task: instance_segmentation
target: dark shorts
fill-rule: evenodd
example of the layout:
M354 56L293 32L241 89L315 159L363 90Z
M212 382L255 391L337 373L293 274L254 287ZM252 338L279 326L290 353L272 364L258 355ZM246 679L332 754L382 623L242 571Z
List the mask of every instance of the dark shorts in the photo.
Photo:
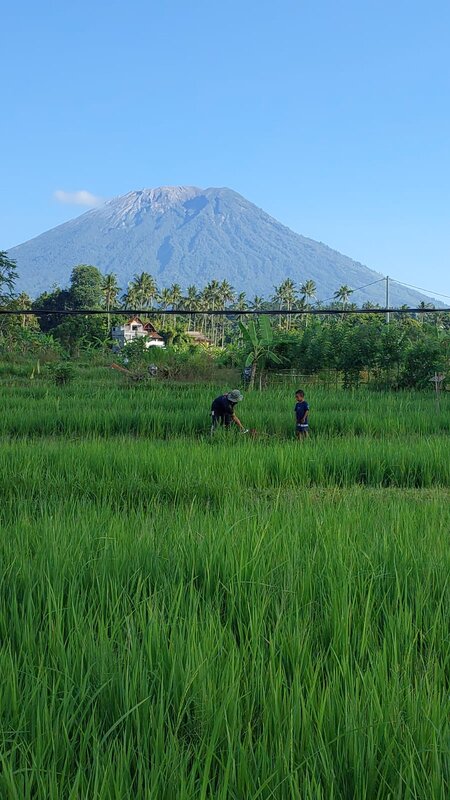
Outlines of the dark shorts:
M309 427L307 423L297 423L296 426L296 431L299 433L307 433L309 429Z

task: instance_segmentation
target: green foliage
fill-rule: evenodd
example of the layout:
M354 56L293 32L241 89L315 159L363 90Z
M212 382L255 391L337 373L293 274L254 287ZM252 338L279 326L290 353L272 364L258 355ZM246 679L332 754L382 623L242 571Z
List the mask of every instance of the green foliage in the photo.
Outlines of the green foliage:
M42 312L37 314L38 319L41 330L45 333L51 332L67 318L65 316L56 314L46 314L45 312L62 310L71 308L71 300L69 291L60 289L59 287L55 287L51 292L45 292L38 296L32 306Z
M175 326L159 327L158 330L159 334L163 337L166 345L177 350L187 350L191 349L193 345L192 340L183 329L180 325Z
M239 321L239 328L248 347L250 348L245 361L245 367L251 366L252 370L249 385L249 390L253 389L257 369L259 365L261 373L266 362L277 364L282 364L282 358L273 350L274 342L274 337L269 318L264 315L260 317L250 319L247 326Z
M122 375L110 369L110 358L102 366L94 367L91 355L83 365L76 364L76 393L67 392L61 397L44 379L30 389L29 384L2 393L2 414L0 418L0 436L62 436L96 438L100 436L189 437L200 437L209 431L209 410L212 399L236 384L236 373L225 368L217 372L214 383L203 383L198 380L198 372L204 379L212 371L208 353L198 348L194 363L187 353L157 351L153 360L159 368L158 379L153 383L151 392L134 384L128 386ZM310 421L312 434L320 440L332 463L340 452L345 460L352 459L351 452L362 440L365 448L372 449L374 463L378 457L385 464L388 475L395 462L396 443L411 437L404 449L408 450L414 442L442 437L442 459L446 460L445 439L450 433L450 393L443 392L440 411L437 415L431 382L429 392L370 392L363 389L349 397L345 392L304 386L312 408ZM245 393L245 399L239 407L239 414L247 428L255 428L284 442L293 435L294 383L287 383L284 387L267 389L264 393ZM36 358L31 362L4 362L0 374L9 384L14 376L16 363L20 363L20 373L28 377L36 362ZM432 471L436 453L425 448L422 454ZM174 372L179 380L184 374L186 381L164 380L166 367ZM347 437L347 448L340 439L335 443L329 441L342 436ZM375 439L385 443L377 449ZM385 439L391 440L388 453ZM142 371L147 372L148 363Z
M158 294L158 291L155 279L145 271L139 275L135 275L134 279L130 283L124 298L125 307L134 308L147 308L152 306Z
M39 356L43 361L50 360L56 357L60 357L62 353L61 345L51 336L40 332L31 328L23 328L17 325L12 329L6 329L0 328L0 354L14 356L14 355L27 356Z
M110 344L108 337L107 324L105 317L93 315L85 316L77 315L63 317L63 321L53 330L53 335L71 355L78 356L84 351L94 348L101 348Z
M447 372L449 368L449 349L445 329L441 332L432 325L422 325L413 320L408 326L402 321L393 321L388 325L379 317L363 317L321 321L315 320L303 331L292 330L277 336L274 345L275 352L283 357L288 365L308 375L318 374L325 369L337 369L342 376L346 388L354 388L359 385L361 378L371 372L375 382L382 386L430 388L427 382L435 370Z
M36 315L21 313L31 309L31 299L23 292L18 295L4 300L2 304L2 310L15 311L20 313L7 315L0 315L0 334L6 337L16 338L20 329L26 329L36 331L40 331L39 324Z
M200 381L208 381L215 367L215 355L213 351L185 343L179 344L175 341L174 346L169 346L165 348L153 347L146 348L143 338L136 338L125 345L120 354L120 359L130 371L135 373L148 374L148 369L151 364L155 364L158 368L158 375L160 379L169 379L173 378Z
M401 378L402 387L429 388L430 384L430 379L435 372L441 372L448 367L441 342L436 338L431 337L412 343L407 351Z
M13 296L15 284L18 277L16 261L8 257L7 251L0 250L0 304L4 304L9 299Z
M155 362L155 359L158 360L158 353L156 352L159 348L153 347L147 348L144 337L137 337L130 341L121 349L119 359L123 363L131 370L142 371L146 371L150 363Z
M330 798L446 798L448 699L448 529L450 524L449 397L444 396L440 414L433 414L434 397L425 393L372 394L360 391L343 410L346 393L317 391L310 397L312 437L300 446L293 438L293 389L247 394L241 408L249 423L277 436L252 440L237 434L213 440L206 434L210 401L224 386L155 383L124 388L119 374L85 364L77 368L77 383L63 391L42 381L20 386L2 382L0 470L1 565L0 642L2 742L0 797L48 799L162 798L324 800ZM179 359L187 353L161 353Z
M69 291L71 307L75 309L93 309L101 307L104 293L104 279L99 269L95 266L82 264L73 268L71 275L71 282Z
M55 384L59 386L62 385L66 385L72 382L75 376L75 370L72 364L67 361L63 361L49 365L48 370Z
M187 353L179 371L174 358L166 373L175 376L179 374L201 377L206 373L196 362L195 348L186 331L196 328L211 341L208 364L212 367L251 366L250 389L254 386L258 370L261 385L264 372L286 369L310 376L337 370L336 385L341 382L347 388L356 389L362 381L381 388L430 388L429 379L435 370L450 373L450 356L447 342L450 325L449 316L431 309L418 320L392 313L390 325L386 325L384 317L367 314L356 317L345 317L341 312L353 291L344 284L335 293L336 314L322 318L292 314L294 306L306 308L315 296L316 288L313 281L305 279L298 288L290 277L275 288L275 302L282 311L281 316L260 316L243 323L239 313L249 308L267 308L267 302L257 295L250 304L244 292L238 295L227 281L212 280L202 289L189 285L185 294L177 283L159 290L153 277L147 272L135 276L123 298L125 306L156 307L152 315L154 324L163 329L168 350ZM77 265L72 271L70 288L62 290L57 287L37 298L33 305L38 312L35 317L20 313L30 309L30 298L23 294L3 299L3 304L18 311L17 316L0 317L0 347L5 351L24 350L25 339L17 330L28 328L52 334L71 356L78 357L89 351L93 356L111 347L110 334L111 324L121 324L124 318L111 313L120 291L114 274L102 275L94 265ZM0 291L2 283L11 293L16 278L15 265L3 251L0 255ZM49 312L87 308L107 310L105 316L72 316ZM158 303L160 308L176 309L178 313L168 319L158 315ZM225 313L220 315L197 313L224 307ZM147 361L147 355L136 352L132 358ZM154 350L148 357L153 361L160 358ZM189 373L188 362L192 355L192 369Z

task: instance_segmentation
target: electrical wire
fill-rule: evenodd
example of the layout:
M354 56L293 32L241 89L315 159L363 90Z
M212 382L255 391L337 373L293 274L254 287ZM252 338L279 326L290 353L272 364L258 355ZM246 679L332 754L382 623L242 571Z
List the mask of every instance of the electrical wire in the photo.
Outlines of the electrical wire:
M250 309L234 311L227 308L221 309L207 309L200 311L192 309L154 309L152 313L156 316L169 316L173 315L182 316L194 315L199 316L259 316L312 315L324 316L362 314L367 315L372 314L377 315L391 312L400 314L425 313L429 314L435 312L450 313L450 307L441 308L427 308L411 307L403 308L389 307L332 309L328 308L293 308L288 311L284 309L263 309L255 310ZM0 308L0 316L53 316L57 315L64 316L116 315L120 316L149 315L148 309L135 309L131 310L115 309L76 309L69 310L21 309L6 309Z
M354 294L354 293L369 287L371 286L385 281L385 280L384 276L383 278L377 280L357 288L352 290L351 293ZM331 301L336 299L335 295L333 295L333 296L322 301L319 302L323 303L327 303Z
M414 289L425 292L428 294L434 295L445 298L450 299L450 295L445 294L438 292L433 292L432 290L424 289L423 287L419 287L397 280L398 279L389 278L390 282L397 283L406 287Z

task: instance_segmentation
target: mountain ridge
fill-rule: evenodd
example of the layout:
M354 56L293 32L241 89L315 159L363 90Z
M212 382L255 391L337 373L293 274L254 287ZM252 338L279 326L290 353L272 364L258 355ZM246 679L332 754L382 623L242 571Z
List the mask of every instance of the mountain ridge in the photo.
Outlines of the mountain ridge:
M359 286L381 280L384 276L322 243L296 233L236 192L226 187L201 189L195 186L164 186L130 191L80 215L9 250L9 255L17 261L19 276L18 287L34 296L56 285L67 286L73 266L82 263L94 264L103 272L115 272L123 292L134 274L144 271L151 273L162 287L178 282L184 290L190 283L203 287L211 279L228 280L237 291L245 291L252 297L257 294L269 297L273 292L273 287L289 277L299 284L311 278L317 285L317 300L329 299L342 283L355 289ZM414 304L430 298L416 291L394 285L391 289L391 305ZM355 293L354 302L384 302L384 285L376 284Z

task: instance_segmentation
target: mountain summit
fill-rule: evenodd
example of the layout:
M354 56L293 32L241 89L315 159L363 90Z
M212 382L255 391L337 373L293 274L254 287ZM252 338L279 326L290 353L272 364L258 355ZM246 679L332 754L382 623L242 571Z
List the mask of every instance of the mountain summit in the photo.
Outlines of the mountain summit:
M317 299L328 300L342 283L354 288L381 279L381 275L326 246L292 231L237 193L227 188L201 189L190 185L139 190L111 199L99 207L11 249L8 254L17 261L20 279L18 287L34 296L56 284L63 286L68 284L72 267L82 263L93 264L103 271L115 273L124 292L133 275L145 271L151 273L161 287L179 282L183 289L192 284L202 287L212 279L229 281L237 291L246 291L251 299L255 294L270 297L274 287L290 276L298 285L311 278L317 285ZM394 284L391 293L391 304L416 304L424 296ZM354 300L360 305L366 300L384 303L384 287L381 283L354 294Z

